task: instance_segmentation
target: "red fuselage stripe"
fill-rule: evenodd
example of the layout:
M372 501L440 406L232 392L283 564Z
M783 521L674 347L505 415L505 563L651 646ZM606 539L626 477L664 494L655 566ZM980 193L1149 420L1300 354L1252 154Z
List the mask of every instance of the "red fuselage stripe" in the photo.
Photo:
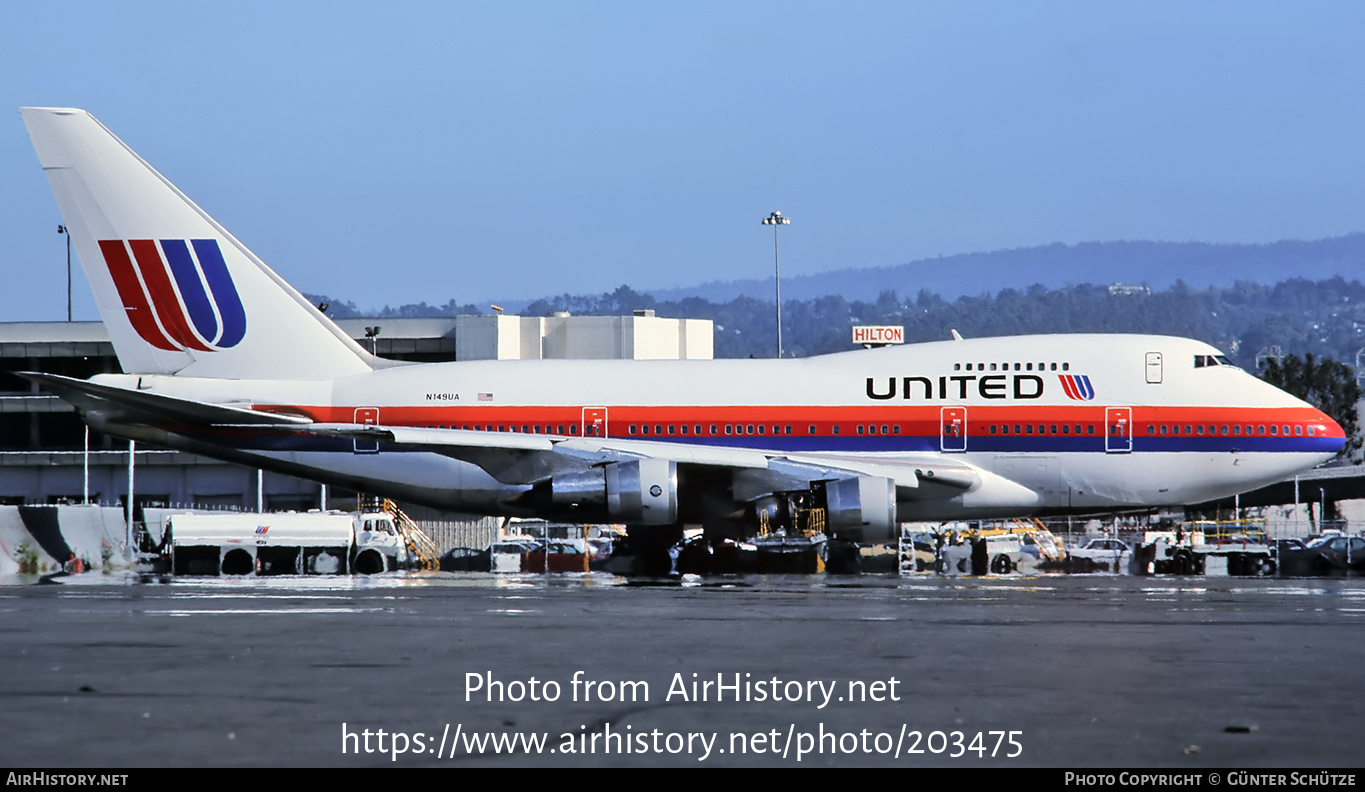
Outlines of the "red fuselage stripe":
M714 407L611 406L605 409L610 437L627 437L630 424L656 426L703 425L708 433L710 425L742 424L793 425L793 431L808 436L808 426L815 425L817 435L833 434L833 427L840 426L840 434L849 434L859 425L900 426L900 434L926 436L940 434L943 420L940 407L844 407L816 406L750 407L729 405ZM1287 426L1313 425L1317 437L1345 437L1340 427L1313 408L1217 408L1133 406L1130 426L1133 436L1160 436L1160 426L1180 426L1180 435L1214 426L1220 435L1224 426ZM583 425L585 408L574 406L514 406L474 405L433 407L387 406L377 407L379 425L457 428L503 426L518 432L522 426L539 426L542 433L553 433L548 427ZM1105 407L1063 406L1026 407L966 406L968 436L989 435L992 426L1007 427L1012 434L1016 425L1106 425ZM308 407L288 409L289 414L303 414L323 422L350 422L355 420L355 407Z

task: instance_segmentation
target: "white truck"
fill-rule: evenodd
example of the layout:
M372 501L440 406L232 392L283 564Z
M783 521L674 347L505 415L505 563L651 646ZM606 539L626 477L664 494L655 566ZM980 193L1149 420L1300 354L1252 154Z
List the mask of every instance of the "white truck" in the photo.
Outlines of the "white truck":
M1234 530L1218 530L1222 526L1212 523L1206 525L1197 522L1183 524L1175 531L1148 531L1144 536L1144 545L1140 549L1145 573L1160 574L1223 576L1261 576L1275 574L1277 567L1276 556L1266 539L1264 529L1256 530L1257 526L1234 525Z
M414 568L414 559L410 546L396 528L392 516L383 512L356 514L340 512L274 513L270 514L242 513L184 513L167 515L160 548L160 568L175 575L308 575L373 574Z

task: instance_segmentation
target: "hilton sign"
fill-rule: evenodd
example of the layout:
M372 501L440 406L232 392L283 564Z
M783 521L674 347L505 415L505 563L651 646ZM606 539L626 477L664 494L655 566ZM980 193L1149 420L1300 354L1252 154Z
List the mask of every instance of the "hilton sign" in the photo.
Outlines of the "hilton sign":
M903 344L904 340L903 326L852 326L852 340L853 344L872 345Z

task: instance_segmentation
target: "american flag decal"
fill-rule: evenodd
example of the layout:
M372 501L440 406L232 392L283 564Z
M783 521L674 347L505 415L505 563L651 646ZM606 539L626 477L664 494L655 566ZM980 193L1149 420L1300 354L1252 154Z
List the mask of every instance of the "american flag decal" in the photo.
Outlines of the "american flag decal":
M1069 398L1075 400L1093 400L1095 392L1087 375L1058 375L1064 391Z
M477 397L478 401L493 401L493 394L491 393L480 392Z

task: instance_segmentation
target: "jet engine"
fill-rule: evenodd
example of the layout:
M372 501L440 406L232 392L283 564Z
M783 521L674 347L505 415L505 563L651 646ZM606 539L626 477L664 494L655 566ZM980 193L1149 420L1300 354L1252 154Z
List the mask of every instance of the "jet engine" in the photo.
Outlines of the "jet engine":
M603 513L612 520L637 525L670 525L678 520L678 492L676 463L668 460L640 459L556 475L550 480L551 503L566 510L575 509L580 512Z
M896 510L896 487L893 479L874 476L860 476L822 482L827 516L828 531L831 536L851 541L872 542L896 537L899 527Z

